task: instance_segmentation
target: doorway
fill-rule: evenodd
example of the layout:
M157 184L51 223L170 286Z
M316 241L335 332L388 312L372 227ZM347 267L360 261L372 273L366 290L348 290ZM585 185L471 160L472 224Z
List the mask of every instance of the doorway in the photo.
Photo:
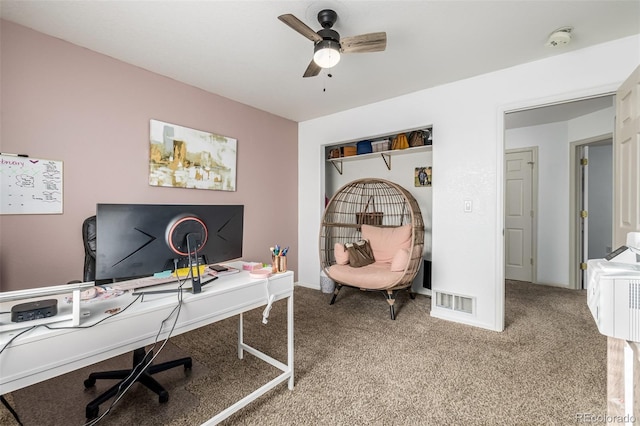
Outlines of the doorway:
M577 249L578 242L577 229L575 211L580 211L576 205L575 195L578 179L571 168L577 145L591 145L592 154L598 151L600 145L605 145L605 139L611 138L615 111L613 93L587 98L505 112L504 121L505 140L504 199L504 270L506 279L515 279L508 258L520 253L513 250L514 232L509 231L509 216L512 206L506 204L511 189L508 182L507 160L510 150L537 149L537 158L534 163L538 172L535 179L537 196L533 211L531 264L533 268L530 282L568 288L582 288L579 269L581 258ZM598 178L596 183L606 182L605 179ZM612 184L606 192L612 194ZM599 243L605 250L609 245ZM588 240L588 228L584 237ZM603 203L613 204L606 201L597 201Z
M613 222L613 144L612 135L608 134L582 141L571 143L572 160L571 171L573 178L571 182L573 204L571 210L571 236L570 241L574 242L570 279L573 288L580 289L587 289L586 270L587 260L603 258L612 251Z

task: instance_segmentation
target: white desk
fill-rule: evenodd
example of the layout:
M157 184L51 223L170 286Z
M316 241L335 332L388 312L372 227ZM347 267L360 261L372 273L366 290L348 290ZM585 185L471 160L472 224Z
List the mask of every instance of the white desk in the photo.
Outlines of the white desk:
M245 351L252 354L282 371L280 375L255 391L210 419L205 425L217 424L282 382L288 381L288 387L292 390L294 385L293 366L294 355L293 344L293 275L291 271L275 275L268 279L251 279L248 272L242 271L236 274L225 276L204 286L200 294L183 293L183 305L173 335L180 334L239 314L238 335L238 356L241 360ZM177 304L177 294L158 295L145 296L144 302L138 301L126 310L91 328L78 328L55 330L39 327L24 334L12 342L0 355L2 370L0 381L0 395L34 384L153 343L161 323ZM275 295L274 301L287 299L287 364L282 363L243 342L243 313L267 304L267 284L269 295ZM105 317L104 310L128 305L135 298L128 293L108 301L83 304L80 310L91 314L84 318L81 327L85 327ZM20 330L3 331L0 327L0 349ZM159 335L160 341L166 337L173 322L173 317ZM70 321L49 324L51 328L69 325ZM59 311L66 306L59 302ZM6 302L1 310L8 311ZM30 322L24 322L25 328L30 326Z

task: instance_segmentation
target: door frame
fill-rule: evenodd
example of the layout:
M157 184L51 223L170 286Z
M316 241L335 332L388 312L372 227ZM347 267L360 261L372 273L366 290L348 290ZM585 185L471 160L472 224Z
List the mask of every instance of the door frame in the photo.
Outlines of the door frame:
M579 266L581 262L581 244L584 242L580 236L579 227L578 213L581 209L581 205L580 162L578 156L580 148L586 146L613 139L613 134L612 132L576 141L570 142L570 164L569 177L570 181L569 232L569 288L576 289L582 289L580 281Z
M502 240L502 244L496 244L496 264L495 275L497 279L497 284L495 290L495 299L496 303L495 318L496 330L504 331L505 315L505 255L504 232L505 226L504 219L505 215L504 206L504 179L505 125L505 114L530 109L589 98L611 95L615 95L622 82L606 85L577 91L560 93L546 98L532 98L519 101L515 103L499 105L497 107L496 122L498 139L496 144L497 178L497 195L496 199L497 205L496 225L497 241Z
M504 149L504 157L507 153L526 152L531 152L531 156L533 164L531 176L531 210L533 213L531 220L531 234L530 238L531 244L531 256L532 262L531 283L537 283L537 243L538 193L538 146L531 146L529 147L524 147L508 149ZM506 191L504 191L504 203L506 203ZM503 207L503 215L506 215L506 208ZM506 179L506 170L503 177L503 179ZM504 187L505 182L503 182Z

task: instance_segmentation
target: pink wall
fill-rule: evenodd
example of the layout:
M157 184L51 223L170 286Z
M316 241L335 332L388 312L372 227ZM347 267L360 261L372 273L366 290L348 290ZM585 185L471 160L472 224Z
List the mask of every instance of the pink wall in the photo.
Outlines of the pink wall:
M0 215L0 291L62 284L82 277L84 258L80 225L86 217L95 214L95 203L241 204L245 206L244 261L270 261L268 249L272 244L290 245L289 269L297 270L297 123L218 96L6 21L0 21L1 41L1 106L0 151L26 154L39 158L64 161L64 213L60 215ZM148 185L149 122L151 118L236 138L238 142L237 171L237 191L233 192L154 187Z

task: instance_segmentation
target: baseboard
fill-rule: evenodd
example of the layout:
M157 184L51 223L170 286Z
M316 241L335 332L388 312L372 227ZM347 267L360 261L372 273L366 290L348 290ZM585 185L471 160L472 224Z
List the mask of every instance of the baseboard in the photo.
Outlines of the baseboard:
M429 289L424 288L420 287L421 288L413 288L410 290L414 293L430 297L432 296L432 291Z
M294 285L302 287L310 288L316 290L321 290L321 288L319 284L318 285L305 283L299 282L295 282Z
M447 309L442 309L435 307L434 308L432 304L431 315L432 317L449 321L463 324L480 328L486 329L492 331L496 331L501 332L504 330L498 330L494 328L491 324L487 324L474 320L473 317L467 314L456 314Z

